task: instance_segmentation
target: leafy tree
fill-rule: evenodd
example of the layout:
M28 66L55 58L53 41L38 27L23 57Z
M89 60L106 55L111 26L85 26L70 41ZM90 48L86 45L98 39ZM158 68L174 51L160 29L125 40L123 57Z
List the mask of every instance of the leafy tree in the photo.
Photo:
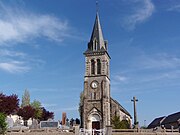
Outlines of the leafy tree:
M7 129L6 116L5 114L1 113L0 114L0 134L3 134L4 135Z
M126 120L124 120L120 121L120 116L115 115L112 119L111 121L112 123L113 128L116 129L130 129L130 122Z
M24 107L30 105L30 95L28 90L26 89L24 92L23 96L22 97L22 102L21 107Z
M36 100L34 100L31 104L31 105L35 110L34 118L36 119L40 119L42 115L43 112L42 107L40 102Z
M130 122L126 120L122 120L120 123L120 129L130 129Z
M111 121L113 129L120 129L121 125L120 121L120 117L116 115L111 119Z
M24 125L27 126L27 120L31 118L34 118L35 110L34 108L29 105L30 106L25 106L19 109L19 110L17 114L22 117L22 118L24 121Z
M80 94L80 98L79 107L78 111L79 109L80 118L81 122L79 123L81 123L80 127L83 127L82 116L83 118L83 107L84 97L84 93L83 90Z
M19 107L19 100L17 95L13 94L9 96L3 95L5 94L0 93L0 112L5 113L3 114L9 115L17 112Z
M42 115L40 119L41 121L45 121L49 119L54 119L54 113L52 112L47 111L43 106L42 111Z

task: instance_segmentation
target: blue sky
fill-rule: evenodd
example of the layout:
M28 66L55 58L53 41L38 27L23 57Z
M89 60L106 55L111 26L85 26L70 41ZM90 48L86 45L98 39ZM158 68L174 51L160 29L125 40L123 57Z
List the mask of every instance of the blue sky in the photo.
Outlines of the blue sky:
M40 101L48 110L55 112L55 119L61 119L62 112L66 111L69 118L75 117L79 117L78 110L79 97L80 93L83 89L85 66L83 52L87 49L87 44L90 38L95 18L96 10L95 0L45 0L41 1L33 0L29 1L17 0L0 0L0 91L8 95L15 93L21 98L25 89L29 90L31 97L31 102L35 99ZM118 101L133 115L133 108L131 100L134 95L139 99L137 105L138 119L141 125L144 125L144 120L146 120L146 125L156 117L167 115L179 111L180 109L179 97L180 93L180 31L180 0L165 0L167 1L158 0L99 0L99 11L101 24L104 35L104 39L108 39L109 49L109 53L111 57L111 96Z

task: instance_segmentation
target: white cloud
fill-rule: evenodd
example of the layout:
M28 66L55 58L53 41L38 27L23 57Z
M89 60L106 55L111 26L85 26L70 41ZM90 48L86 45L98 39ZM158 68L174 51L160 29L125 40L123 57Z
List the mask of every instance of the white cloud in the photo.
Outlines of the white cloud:
M0 49L0 56L3 57L24 57L28 54L26 54L22 52L15 51L4 49Z
M26 72L30 70L30 67L26 66L25 63L18 61L13 61L9 62L1 62L0 65L0 69L1 69L8 72L13 73L22 73Z
M26 43L30 40L36 38L44 37L50 40L59 42L63 40L67 37L71 36L70 33L69 26L67 22L67 21L62 20L52 15L46 14L38 14L31 12L31 13L24 10L15 8L13 7L9 7L0 2L0 13L1 11L0 18L0 45L6 44L6 45L14 43L24 42Z
M37 56L30 55L26 53L22 50L20 51L16 48L19 43L28 44L32 45L33 47L32 42L36 44L36 39L41 38L43 38L43 40L48 40L52 41L59 42L63 41L65 38L70 37L75 37L70 34L71 31L69 26L66 20L62 20L58 18L55 16L47 14L38 14L34 12L30 12L18 5L13 6L10 4L8 5L0 1L0 58L1 56L0 63L0 69L7 72L12 73L23 73L27 72L34 67L39 67L39 66L44 64L45 62L39 58L39 56L35 55Z
M113 78L118 81L123 82L127 80L127 77L120 75L115 75Z
M133 1L133 2L132 6L136 7L131 15L125 18L125 27L130 30L131 30L135 29L136 25L142 23L148 19L150 17L151 17L155 9L155 7L153 3L152 4L151 0L137 0Z
M29 39L41 37L45 37L51 40L57 41L61 41L66 37L68 36L67 29L68 31L68 27L67 22L60 21L60 20L52 16L48 15L37 15L33 14L35 15L16 15L12 17L5 19L0 19L0 30L1 28L0 35L0 45L5 43L16 42L14 43L21 42L25 42L29 41Z
M176 5L174 5L167 9L167 11L176 11L180 12L180 4Z
M159 53L161 54L157 54L153 56L141 56L141 58L138 58L140 59L136 61L141 61L141 63L139 63L139 66L143 67L141 68L152 69L163 69L172 68L170 69L175 68L179 68L180 66L180 58L175 56L171 56L165 53Z

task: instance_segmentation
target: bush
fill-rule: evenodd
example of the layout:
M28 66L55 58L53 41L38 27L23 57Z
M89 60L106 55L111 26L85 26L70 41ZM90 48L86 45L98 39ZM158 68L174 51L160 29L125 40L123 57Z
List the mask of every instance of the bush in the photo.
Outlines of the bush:
M6 117L7 116L2 113L0 113L0 134L3 134L4 135L7 129Z
M130 129L130 122L126 120L124 120L120 121L120 116L116 116L116 114L111 120L111 122L114 130L115 129Z

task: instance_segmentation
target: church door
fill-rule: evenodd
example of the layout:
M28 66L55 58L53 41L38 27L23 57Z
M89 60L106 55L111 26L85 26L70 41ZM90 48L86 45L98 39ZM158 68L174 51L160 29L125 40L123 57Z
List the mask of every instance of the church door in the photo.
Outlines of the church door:
M96 130L100 129L100 122L98 121L93 121L92 124L92 129L98 129Z

